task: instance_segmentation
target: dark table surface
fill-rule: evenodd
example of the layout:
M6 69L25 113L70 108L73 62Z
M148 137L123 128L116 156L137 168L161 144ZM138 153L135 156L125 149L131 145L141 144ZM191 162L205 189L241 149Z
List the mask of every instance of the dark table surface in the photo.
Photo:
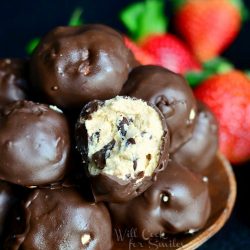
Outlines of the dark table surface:
M0 58L9 57L26 57L25 47L28 41L35 37L40 37L52 28L59 25L66 25L69 18L73 10L77 7L83 8L84 23L103 23L119 29L121 31L125 31L119 21L118 14L121 9L130 3L136 1L128 0L61 0L37 0L33 1L29 0L0 0ZM250 205L248 192L250 192L250 162L240 166L234 167L238 185L238 194L235 208L232 216L222 230L200 248L201 250L212 249L228 250L241 249L250 249ZM241 69L250 69L250 22L246 21L240 34L234 43L223 55L233 62L235 66ZM166 12L171 18L171 12L169 7ZM245 0L246 5L250 6L250 0Z

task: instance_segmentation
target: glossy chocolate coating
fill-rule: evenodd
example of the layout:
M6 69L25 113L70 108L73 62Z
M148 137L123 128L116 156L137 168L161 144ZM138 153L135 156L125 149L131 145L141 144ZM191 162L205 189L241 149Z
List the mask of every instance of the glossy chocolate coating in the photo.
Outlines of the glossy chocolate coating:
M200 176L193 173L188 169L172 161L170 161L167 167L163 172L159 173L157 181L147 190L140 196L127 203L119 204L109 204L110 209L114 224L114 228L118 228L122 226L129 228L131 227L137 230L138 236L145 239L151 236L158 235L162 233L168 233L172 234L201 229L205 225L210 213L210 198L207 183L204 182Z
M198 102L198 108L197 121L196 119L193 135L191 139L187 142L173 154L172 158L179 163L184 165L193 171L200 172L207 168L212 162L215 156L218 149L218 125L216 120L214 116L208 108L202 103Z
M72 188L65 188L61 189L39 189L34 191L26 201L20 211L20 219L12 218L12 231L6 239L5 244L6 249L14 250L39 250L43 249L50 250L59 250L63 249L72 250L108 250L112 248L112 230L110 218L108 211L103 203L93 203L87 202L77 190Z
M34 88L41 92L49 102L64 108L81 108L86 103L95 99L100 99L102 100L111 98L117 95L121 90L123 85L127 79L131 67L130 63L134 62L132 53L125 45L123 38L120 34L111 28L103 25L92 24L79 27L59 27L54 29L45 36L38 47L33 54L30 66L31 80Z
M65 175L70 147L70 141L68 127L66 120L63 114L54 110L46 105L25 101L19 101L8 106L3 110L3 114L0 118L0 150L1 154L0 161L0 179L8 181L19 185L30 186L44 185L59 181Z
M159 66L140 66L133 69L129 75L129 77L120 95L127 95L137 97L156 105L162 112L166 119L169 127L171 140L170 148L170 152L173 152L189 139L191 138L193 130L196 111L196 102L191 89L186 82L183 77Z
M28 76L27 69L28 68L27 61L19 59L0 59L0 110L4 108L7 105L12 102L25 99L28 96L26 95L27 89L27 80Z
M138 178L124 180L114 176L103 173L94 176L88 173L88 167L85 168L90 178L91 182L92 191L96 202L98 201L119 202L124 202L130 200L139 195L152 185L155 180L158 173L164 170L168 163L169 155L169 131L167 127L165 119L160 111L154 105L147 103L157 111L162 122L163 131L162 144L158 164L154 171L153 175L144 177L141 181L137 181L140 179L140 175ZM87 104L86 104L81 113L78 121L76 125L76 137L77 149L80 153L84 164L88 164L88 137L87 130L84 124L81 123L80 119L91 119L91 114L104 104L104 101L93 101Z

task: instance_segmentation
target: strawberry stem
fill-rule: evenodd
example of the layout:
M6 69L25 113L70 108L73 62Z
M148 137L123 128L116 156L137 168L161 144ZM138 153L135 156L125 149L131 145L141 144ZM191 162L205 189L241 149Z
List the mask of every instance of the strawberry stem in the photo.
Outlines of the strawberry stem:
M164 0L146 0L143 2L138 2L129 6L120 13L120 18L122 22L125 26L133 39L137 41L142 40L152 34L164 34L167 29L168 21L165 15L164 10L165 4Z

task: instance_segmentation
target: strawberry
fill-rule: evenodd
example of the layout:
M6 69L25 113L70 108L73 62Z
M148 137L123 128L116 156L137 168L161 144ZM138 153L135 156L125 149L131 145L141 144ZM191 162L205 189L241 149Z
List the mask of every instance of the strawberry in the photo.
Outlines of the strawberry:
M177 8L175 18L175 26L178 31L185 39L198 59L202 61L206 61L217 56L227 48L234 40L239 32L241 26L243 11L245 11L242 0L175 0L175 5L177 2Z
M157 64L156 60L153 56L146 51L145 51L141 48L135 43L130 39L128 37L124 36L124 40L126 45L133 53L135 58L140 64L145 65L153 64Z
M136 3L131 5L121 13L121 19L122 21L128 29L132 38L137 41L141 48L152 56L155 60L154 64L165 67L177 73L181 73L183 74L190 70L200 70L200 65L191 53L187 46L179 39L173 35L166 33L168 21L164 13L164 0L146 0L143 2Z
M145 39L141 45L144 50L156 58L156 64L165 67L170 70L176 73L184 74L188 71L199 71L201 68L199 64L189 50L182 41L175 36L171 34L165 34L161 35L156 35L150 36Z
M206 80L194 90L195 96L200 100L207 104L214 113L219 123L219 133L220 149L232 163L240 163L250 159L250 80L244 73L236 70L232 70L227 73L214 75Z

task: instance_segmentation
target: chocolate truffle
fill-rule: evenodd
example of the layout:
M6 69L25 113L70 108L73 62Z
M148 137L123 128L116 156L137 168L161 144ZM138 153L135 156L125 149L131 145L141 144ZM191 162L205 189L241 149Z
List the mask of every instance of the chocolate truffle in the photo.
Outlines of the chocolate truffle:
M25 99L26 98L27 86L27 74L28 76L27 70L28 66L27 65L27 61L19 59L0 59L0 110L1 110L7 105L12 102Z
M18 101L5 108L0 118L0 150L1 154L0 161L0 179L8 181L19 185L30 186L44 185L59 181L64 175L66 171L68 158L70 147L70 141L68 127L66 120L60 110L53 106L49 106L26 101Z
M12 232L6 238L4 248L11 250L31 250L29 249L38 250L44 249L49 250L59 250L63 249L72 250L108 250L112 248L112 230L110 218L108 211L103 203L91 203L85 200L79 192L73 188L64 188L62 189L41 189L35 190L25 202L17 217L12 218L11 227Z
M121 90L123 85L127 79L129 71L133 65L129 64L133 62L131 52L125 45L122 35L111 28L103 25L92 24L79 27L59 27L54 29L45 36L31 58L31 68L30 68L32 84L37 91L40 91L49 102L64 108L82 108L83 104L96 99L104 100L116 96Z
M173 152L189 139L191 138L193 130L196 113L196 102L191 89L183 77L172 72L160 66L140 66L133 69L120 95L127 95L137 97L156 105L161 110L165 117L169 127L171 140L170 148L170 152Z
M141 195L126 203L115 204L110 203L109 205L115 228L116 228L122 225L127 228L134 228L138 233L138 237L146 239L149 237L159 235L166 233L172 234L184 232L193 232L200 229L205 225L210 213L210 198L207 183L203 181L199 175L193 173L188 169L180 165L173 161L170 161L166 169L159 174L156 182L147 190Z
M123 202L137 196L150 186L158 172L163 170L167 164L168 158L168 148L169 144L168 131L164 117L156 107L152 106L141 100L129 97L118 97L105 101L94 101L89 103L83 108L76 126L76 139L78 151L82 154L83 160L87 164L87 170L92 180L92 188L96 201L102 201Z
M216 120L214 116L208 108L202 103L198 102L198 110L197 119L195 123L194 131L191 139L175 152L172 157L179 163L184 165L196 172L200 172L207 168L212 162L215 156L218 149L218 126Z

